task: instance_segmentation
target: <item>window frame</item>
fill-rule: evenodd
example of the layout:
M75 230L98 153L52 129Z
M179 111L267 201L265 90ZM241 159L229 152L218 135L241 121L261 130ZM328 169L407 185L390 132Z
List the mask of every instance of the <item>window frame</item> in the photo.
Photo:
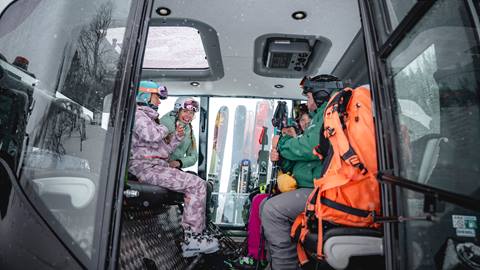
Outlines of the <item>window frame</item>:
M392 81L388 79L388 73L386 63L386 59L401 42L406 34L414 28L435 3L437 1L418 1L410 10L395 29L390 29L391 33L386 33L387 38L383 41L380 31L391 25L384 20L389 16L382 13L383 20L376 20L374 2L377 0L358 0L359 6L365 39L364 39L367 56L368 71L372 87L372 96L375 109L375 123L378 166L379 172L377 177L380 183L381 192L382 216L400 216L404 211L401 200L401 190L410 190L425 194L425 198L430 198L434 204L438 201L446 201L470 209L478 210L480 206L480 201L455 193L421 184L415 181L399 177L399 154L397 148L398 143L396 119L395 114L391 109L394 95ZM398 223L385 223L383 227L384 233L385 261L386 269L405 269L405 264L396 258L404 253L404 249L400 242L400 228ZM463 0L468 4L467 8L472 12L480 13L480 5L474 6L471 0ZM475 25L478 29L479 25L475 21ZM480 36L480 29L478 35Z
M379 171L378 180L388 185L399 186L425 193L462 206L476 210L480 210L480 201L465 195L427 185L421 184L410 179L406 179L398 176L400 166L399 153L396 148L400 143L396 135L399 131L396 122L397 117L393 111L389 109L394 106L393 102L395 99L393 80L389 78L389 73L386 60L402 41L405 36L423 19L425 15L437 1L420 1L415 4L410 11L388 37L384 43L380 41L377 30L382 27L375 19L373 11L374 9L372 0L360 0L360 10L368 16L364 23L364 28L366 32L366 42L369 61L369 72L373 86L382 91L374 91L374 100L377 111L376 132L384 136L377 136L377 149L379 165ZM469 5L466 0L464 2L470 13L470 20L472 20L472 25L478 26L473 19L474 15L472 14L473 4ZM388 201L384 201L389 205Z
M109 156L117 158L110 158L106 189L104 201L106 205L111 205L110 209L106 207L102 215L98 216L103 221L99 239L99 253L97 269L117 269L121 235L121 223L123 204L124 181L118 179L125 179L130 151L131 132L133 127L136 105L136 86L140 81L140 76L146 44L148 25L148 20L151 16L154 0L142 0L140 1L132 1L131 7L127 21L123 44L127 44L128 47L123 48L122 53L119 59L121 77L117 77L112 97L110 113L110 121L113 125L111 135L112 148Z
M67 242L71 237L65 227L58 222L53 223L48 221L56 219L38 196L31 196L19 181L13 181L14 190L22 200L28 202L30 208L29 213L35 220L43 222L37 225L45 227L54 237L63 248L59 254L69 253L77 264L83 268L102 269L116 269L117 265L120 234L121 212L123 203L123 188L124 182L117 179L124 179L129 151L124 142L128 142L130 138L130 128L133 121L135 106L135 89L130 85L137 85L139 81L141 66L146 39L146 31L154 0L143 0L129 2L125 16L125 33L123 37L125 46L122 50L118 60L118 69L116 73L112 94L113 96L110 108L109 129L106 135L104 150L101 155L108 153L112 158L106 161L100 173L100 179L105 183L98 186L97 203L96 208L92 247L92 254L89 259L82 248L76 243L72 245ZM17 1L12 1L0 11L1 18Z

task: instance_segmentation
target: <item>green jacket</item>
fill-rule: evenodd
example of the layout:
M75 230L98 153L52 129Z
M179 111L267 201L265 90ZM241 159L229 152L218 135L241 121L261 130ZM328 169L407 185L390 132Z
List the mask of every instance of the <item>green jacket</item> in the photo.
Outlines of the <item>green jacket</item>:
M282 158L280 165L282 171L291 171L297 182L297 186L300 188L314 188L313 180L320 177L323 166L323 162L316 156L312 152L313 148L319 144L320 137L320 133L323 123L323 113L327 104L326 101L321 107L317 109L313 115L310 126L305 130L303 134L294 138L287 135L280 137L277 148Z
M182 164L182 168L189 167L193 165L197 162L198 155L196 147L196 143L191 143L196 141L195 137L193 134L189 124L184 126L185 134L184 139L180 143L174 151L170 156L169 160L180 160ZM160 117L160 123L166 126L170 133L174 133L176 129L176 112L172 111Z

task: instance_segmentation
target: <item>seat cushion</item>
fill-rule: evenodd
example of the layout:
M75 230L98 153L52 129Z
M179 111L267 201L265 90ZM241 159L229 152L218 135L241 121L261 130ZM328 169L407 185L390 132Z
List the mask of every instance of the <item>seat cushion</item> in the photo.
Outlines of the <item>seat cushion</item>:
M370 228L344 227L333 227L335 228L330 228L324 231L323 242L327 241L330 237L339 236L364 236L377 237L381 238L383 236L383 232L380 230ZM318 235L316 232L310 232L306 237L304 243L304 247L309 254L312 254L316 252Z
M138 182L134 179L128 181L124 191L132 193L130 196L124 196L127 207L146 207L151 208L160 207L164 205L177 205L183 203L184 194L170 190L159 186L143 183Z

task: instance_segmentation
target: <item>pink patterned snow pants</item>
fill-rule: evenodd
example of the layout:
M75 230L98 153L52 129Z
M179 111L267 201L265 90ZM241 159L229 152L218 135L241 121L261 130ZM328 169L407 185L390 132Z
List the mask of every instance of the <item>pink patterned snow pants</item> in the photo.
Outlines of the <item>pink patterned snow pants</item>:
M178 169L156 165L152 167L150 164L144 164L145 168L135 168L140 172L136 175L140 182L160 186L177 192L184 193L184 210L182 222L182 227L190 227L193 232L200 233L204 230L205 226L206 196L207 196L206 181L195 175L178 170Z

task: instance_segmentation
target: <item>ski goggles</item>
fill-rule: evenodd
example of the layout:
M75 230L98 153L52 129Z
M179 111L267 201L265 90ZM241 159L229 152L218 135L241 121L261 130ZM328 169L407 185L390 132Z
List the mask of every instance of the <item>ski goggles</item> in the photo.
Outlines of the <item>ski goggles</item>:
M300 86L303 88L302 95L307 96L308 91L309 92L315 92L321 90L326 90L328 91L326 92L331 92L327 90L335 89L343 89L344 87L343 83L344 82L340 81L316 82L311 80L311 78L305 76L300 83Z
M158 94L160 99L163 100L167 99L168 95L168 91L166 86L159 86L158 89Z
M188 99L190 100L186 100L183 104L183 109L190 110L188 111L198 112L199 110L199 103L196 101L192 99Z

